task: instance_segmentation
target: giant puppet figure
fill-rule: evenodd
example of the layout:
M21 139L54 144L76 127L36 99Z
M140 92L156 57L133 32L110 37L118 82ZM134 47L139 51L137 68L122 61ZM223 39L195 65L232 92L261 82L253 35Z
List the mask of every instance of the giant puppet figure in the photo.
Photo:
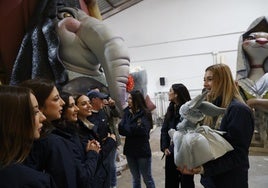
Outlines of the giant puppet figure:
M251 107L255 108L255 124L260 136L261 142L267 146L267 139L268 107L268 44L268 21L267 17L262 16L253 21L245 33L240 37L238 47L237 70L237 79L239 86L244 98Z
M39 77L47 78L53 80L59 88L73 91L74 89L81 90L81 87L86 88L90 88L90 84L107 86L111 97L115 99L117 106L122 110L126 104L126 84L128 80L130 61L128 51L123 39L115 34L101 21L101 17L95 0L44 0L40 1L32 0L4 0L0 2L1 21L2 25L1 29L0 77L2 84L17 84L24 80Z

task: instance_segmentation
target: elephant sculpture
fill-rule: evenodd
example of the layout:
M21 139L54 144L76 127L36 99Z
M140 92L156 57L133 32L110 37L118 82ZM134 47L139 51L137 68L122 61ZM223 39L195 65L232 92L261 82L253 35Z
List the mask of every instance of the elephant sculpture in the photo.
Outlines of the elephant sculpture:
M0 67L0 79L3 84L8 84L15 85L25 80L40 77L53 80L59 89L75 92L83 91L93 85L99 85L106 87L112 98L114 98L119 109L123 109L126 105L126 84L128 80L130 59L128 51L123 39L112 32L100 19L96 19L96 14L91 16L90 8L92 3L96 6L96 0L57 0L35 1L28 0L18 1L13 4L8 1L4 0L2 5L7 5L4 14L1 19L6 18L12 18L10 22L5 29L1 31L1 53L0 58L1 62ZM2 43L5 39L4 34L9 41L6 46ZM14 30L16 18L18 29ZM17 17L13 19L11 9ZM23 24L28 25L26 26L18 27ZM16 41L11 40L16 37ZM27 20L19 20L23 18Z
M119 108L124 108L126 99L126 84L128 80L130 60L127 47L125 46L124 41L121 37L114 35L112 31L101 21L95 18L89 16L84 12L82 10L69 7L65 7L59 10L58 16L60 20L56 26L56 31L59 37L60 42L59 51L59 55L61 58L63 64L67 71L70 80L80 77L84 77L87 76L95 79L108 86L109 93L113 99L117 102Z

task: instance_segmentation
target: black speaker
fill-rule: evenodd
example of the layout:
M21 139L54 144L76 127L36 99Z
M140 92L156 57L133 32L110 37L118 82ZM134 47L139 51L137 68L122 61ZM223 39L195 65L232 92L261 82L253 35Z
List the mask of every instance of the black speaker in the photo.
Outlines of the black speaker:
M163 86L165 85L165 77L160 77L159 81L160 79L160 85Z

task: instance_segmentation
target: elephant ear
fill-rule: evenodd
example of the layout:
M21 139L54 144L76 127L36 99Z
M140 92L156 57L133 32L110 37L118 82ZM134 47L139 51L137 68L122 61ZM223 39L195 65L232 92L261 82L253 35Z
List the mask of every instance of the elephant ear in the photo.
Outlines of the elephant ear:
M199 111L198 108L200 105L204 100L206 96L207 92L205 92L197 96L191 100L182 105L180 109L180 115L184 118L194 116L194 113L195 115L196 111Z
M222 114L225 112L226 108L221 108L211 103L206 101L202 101L199 107L198 108L202 113L208 116L212 116L212 117L221 115Z
M198 108L202 102L203 102L206 97L207 91L206 91L201 94L197 96L188 103L189 108L191 109Z

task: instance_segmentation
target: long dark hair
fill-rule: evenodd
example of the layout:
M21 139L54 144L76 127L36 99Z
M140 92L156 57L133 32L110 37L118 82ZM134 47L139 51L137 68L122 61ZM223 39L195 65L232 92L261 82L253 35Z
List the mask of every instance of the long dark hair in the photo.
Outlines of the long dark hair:
M177 98L176 98L178 102L177 106L175 108L175 104L174 102L170 102L166 113L165 115L165 119L168 120L175 114L179 115L177 111L177 113L174 112L177 110L179 110L182 105L191 99L189 92L187 88L184 84L178 83L174 84L171 87L176 95L177 95Z
M44 107L45 102L47 98L48 98L55 86L54 82L50 80L41 78L36 78L34 79L23 81L20 85L31 89L34 93L38 102L40 108Z
M151 128L153 128L153 123L151 111L149 110L146 104L144 96L139 90L132 90L130 93L130 94L132 98L132 107L131 109L134 114L140 111L144 111L149 120L150 120L151 124Z
M34 139L34 128L35 124L34 115L34 111L30 96L31 90L27 88L11 86L0 86L0 149L0 166L7 166L13 162L18 163L23 162L28 155L31 149Z
M72 134L77 132L78 130L78 123L68 121L66 118L66 112L69 107L70 103L69 98L71 97L75 98L74 97L71 93L62 91L61 93L60 91L60 95L62 99L65 103L62 110L62 115L60 119L59 120L55 120L53 121L53 125L59 129L63 130L64 131Z
M45 102L51 93L55 86L54 82L50 80L42 78L34 78L36 79L32 79L26 80L21 83L20 82L20 86L26 87L31 89L36 97L37 100L40 108L44 107L45 103ZM47 120L43 122L43 126L42 130L40 134L40 137L43 137L50 133L54 128L54 126Z

